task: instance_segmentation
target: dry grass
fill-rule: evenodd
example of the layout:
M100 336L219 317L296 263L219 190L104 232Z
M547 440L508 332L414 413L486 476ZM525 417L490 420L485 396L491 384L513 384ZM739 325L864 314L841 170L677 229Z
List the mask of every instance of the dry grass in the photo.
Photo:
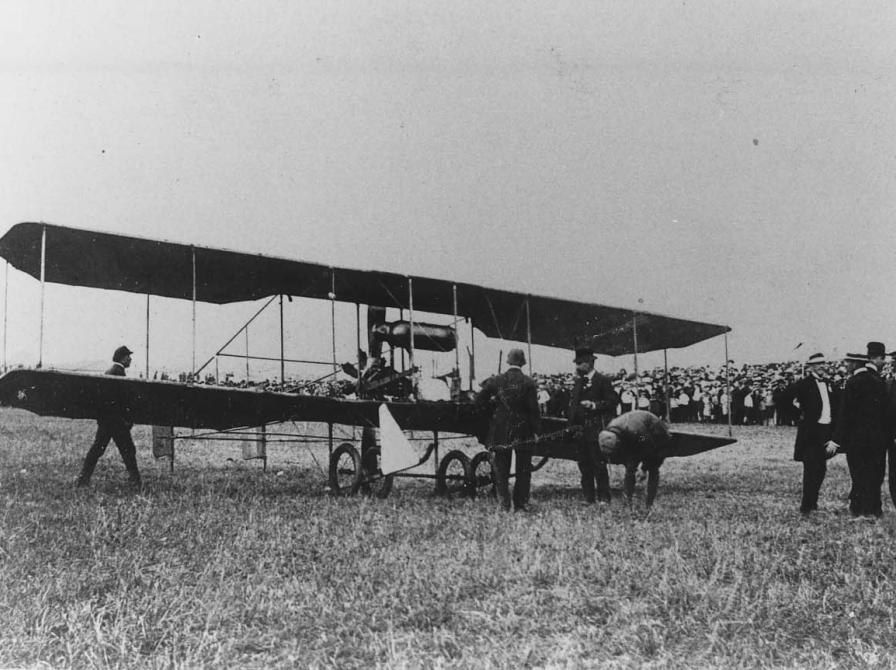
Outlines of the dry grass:
M835 460L822 493L822 513L805 521L797 512L800 470L790 459L793 429L742 428L738 444L701 456L666 463L657 504L648 518L640 501L629 511L618 497L621 473L613 472L614 499L610 509L580 506L575 464L555 461L534 476L535 515L503 515L485 498L452 501L432 498L428 481L400 480L388 500L328 498L322 476L305 448L273 449L270 472L262 473L258 464L226 460L234 446L186 448L173 475L150 457L144 429L136 432L148 492L137 496L126 491L124 471L114 447L103 457L90 492L70 486L94 431L92 423L38 418L21 411L1 410L0 417L0 666L61 667L803 667L896 666L894 513L888 502L884 521L850 524L843 500L848 484L842 457ZM312 449L323 465L326 448Z

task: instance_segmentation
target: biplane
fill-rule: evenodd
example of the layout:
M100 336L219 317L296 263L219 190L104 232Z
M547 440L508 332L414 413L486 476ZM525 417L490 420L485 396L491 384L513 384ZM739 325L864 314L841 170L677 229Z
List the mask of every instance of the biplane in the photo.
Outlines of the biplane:
M530 366L532 345L562 348L587 345L599 354L614 356L681 348L731 331L725 326L610 306L490 288L472 284L372 270L361 270L40 223L19 223L0 238L0 255L13 267L41 281L41 335L37 368L12 369L0 377L0 404L22 408L38 414L72 418L95 418L110 399L127 397L133 423L154 426L154 453L174 458L175 428L208 431L202 435L259 435L263 445L267 428L288 421L314 422L328 426L329 486L336 494L371 490L382 496L391 490L393 478L407 473L382 473L376 435L385 409L401 431L421 431L433 436L416 467L433 458L434 474L412 474L436 479L436 491L470 493L491 482L489 458L484 450L471 457L458 448L439 456L439 435L475 436L481 444L488 429L489 412L470 401L475 379L475 331L492 338L528 345ZM325 377L344 373L355 386L350 398L307 394L302 388L263 390L197 383L198 374L225 351L226 344L203 366L196 366L196 302L227 304L268 299L263 309L280 298L280 381L285 381L285 364L296 361L283 354L283 297L355 304L358 360L337 365L335 316L332 320L333 359L328 361L307 361L331 368ZM46 283L128 292L147 296L147 334L150 295L187 300L193 303L193 373L184 381L151 380L135 379L43 368L43 291ZM420 394L420 368L414 361L424 351L455 357L449 398L434 401ZM544 416L543 432L553 437L537 442L538 469L550 458L576 459L575 446L561 438L566 419ZM688 456L732 443L733 439L673 431L673 439L663 457ZM459 323L469 324L467 391L461 378ZM334 425L362 427L361 442L334 444ZM367 351L361 350L361 306L366 308ZM451 319L447 326L420 321L420 313ZM388 308L399 312L397 320L387 321Z

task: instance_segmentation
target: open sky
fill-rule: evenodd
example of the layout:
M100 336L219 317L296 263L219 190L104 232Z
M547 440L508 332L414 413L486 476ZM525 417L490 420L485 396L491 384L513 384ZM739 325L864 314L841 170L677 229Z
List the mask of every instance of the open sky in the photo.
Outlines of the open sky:
M6 102L0 111L0 230L25 219L334 264L396 271L623 306L730 325L729 354L740 363L804 357L816 349L842 354L876 338L896 349L896 327L887 290L896 284L896 232L896 6L889 0L855 3L698 1L650 2L302 2L161 1L145 3L7 1L0 4L0 81ZM143 369L145 302L140 296L50 287L46 294L45 364L106 360L122 340L137 351L135 368ZM9 274L8 356L32 363L38 358L38 283L12 270ZM158 300L152 307L152 366L190 366L190 304ZM200 308L199 357L211 355L258 307ZM329 349L328 306L297 307L293 319L305 329L290 341L288 355ZM723 362L722 339L671 355L674 362ZM541 359L568 367L568 352ZM599 366L612 370L631 363L607 358ZM350 359L354 342L339 342ZM338 317L352 325L354 309Z

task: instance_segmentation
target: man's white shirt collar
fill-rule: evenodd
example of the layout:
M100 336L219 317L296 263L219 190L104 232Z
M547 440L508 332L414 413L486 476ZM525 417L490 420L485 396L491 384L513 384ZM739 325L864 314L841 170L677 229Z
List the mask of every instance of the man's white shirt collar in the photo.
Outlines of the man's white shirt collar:
M831 409L827 383L813 373L812 375L817 386L822 403L822 407L818 421L819 424L828 425L831 423Z

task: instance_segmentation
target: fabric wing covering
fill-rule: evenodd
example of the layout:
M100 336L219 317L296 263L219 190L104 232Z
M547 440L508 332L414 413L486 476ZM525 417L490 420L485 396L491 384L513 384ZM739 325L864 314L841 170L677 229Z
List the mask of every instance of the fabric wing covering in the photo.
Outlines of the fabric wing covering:
M634 352L637 337L637 352L684 347L730 331L730 327L595 304L519 293L451 281L384 272L341 268L280 258L133 237L40 223L19 223L0 238L0 255L16 268L40 279L42 238L45 230L45 279L49 282L190 300L194 297L194 262L195 258L195 296L198 301L220 304L254 300L278 294L327 300L333 292L337 301L407 309L412 283L414 311L454 315L454 286L457 293L457 315L471 319L476 328L489 337L524 342L530 329L532 344L566 348L589 345L600 354L615 356Z

